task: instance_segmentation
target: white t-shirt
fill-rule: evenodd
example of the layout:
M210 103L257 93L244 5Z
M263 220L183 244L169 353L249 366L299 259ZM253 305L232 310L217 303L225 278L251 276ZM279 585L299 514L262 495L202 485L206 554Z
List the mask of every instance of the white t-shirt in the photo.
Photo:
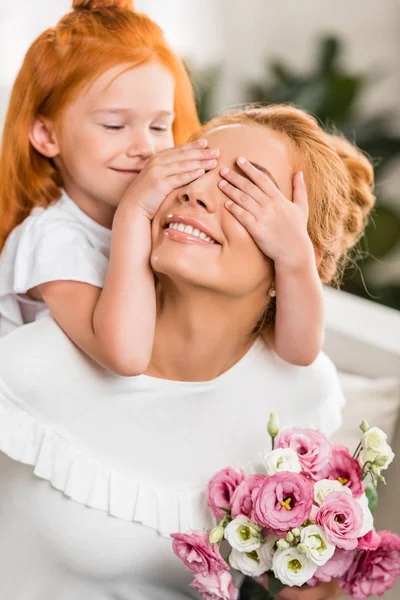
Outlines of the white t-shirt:
M0 255L0 337L22 325L36 320L49 313L45 304L30 298L25 293L33 287L46 282L61 280L71 280L88 283L97 287L103 287L109 258L111 239L111 231L95 222L87 215L63 191L60 200L47 208L36 207L26 219L11 232Z
M203 382L187 382L164 380L145 375L123 378L104 370L75 347L49 316L18 329L0 341L0 450L0 594L4 600L171 600L200 597L189 585L192 576L172 553L170 533L195 528L203 529L212 525L206 505L205 489L208 480L219 469L228 466L254 471L262 452L270 446L265 424L272 409L279 413L282 426L313 426L331 435L339 426L344 401L334 365L323 353L309 367L296 367L283 362L258 339L239 362L215 379Z

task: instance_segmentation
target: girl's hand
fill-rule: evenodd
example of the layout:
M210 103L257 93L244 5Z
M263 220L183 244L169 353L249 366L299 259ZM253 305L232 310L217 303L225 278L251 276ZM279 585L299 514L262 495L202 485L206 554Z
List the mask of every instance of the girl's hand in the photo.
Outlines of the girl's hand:
M293 182L293 201L288 200L278 189L268 176L252 165L249 161L241 157L236 162L247 178L226 167L222 168L220 173L223 178L219 183L219 187L229 199L225 204L230 213L245 227L263 253L274 261L286 266L293 267L303 264L303 260L313 252L311 241L307 233L308 210L308 203L307 194L302 171L295 174Z
M301 588L293 587L287 587L281 590L276 596L276 600L337 600L342 597L343 592L340 588L337 580L334 579L327 583L321 581L314 587L310 587L306 586ZM257 579L258 583L268 590L268 575L265 575Z
M150 158L141 172L130 185L123 197L120 204L133 206L141 208L147 217L152 220L159 207L167 195L175 189L191 182L201 176L208 170L216 167L219 150L207 148L208 140L201 139L194 142L161 151Z

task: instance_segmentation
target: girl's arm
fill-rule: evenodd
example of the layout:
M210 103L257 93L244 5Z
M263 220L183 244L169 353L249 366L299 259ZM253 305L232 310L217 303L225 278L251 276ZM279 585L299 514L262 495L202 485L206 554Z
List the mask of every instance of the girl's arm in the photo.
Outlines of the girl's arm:
M276 317L273 339L274 349L283 360L296 365L307 366L315 360L323 344L324 338L324 308L321 282L317 271L314 251L310 240L308 252L306 243L303 252L304 256L296 256L296 262L290 263L282 263L275 261Z
M153 346L156 312L154 276L150 264L151 240L151 221L166 195L174 189L192 181L216 165L215 151L207 149L204 139L189 144L161 152L148 161L146 166L127 191L116 210L113 226L110 260L103 290L88 284L74 281L53 281L41 284L29 292L39 294L50 310L54 318L73 342L103 367L123 376L133 376L143 373L149 364Z
M143 373L147 368L151 355L154 335L155 317L155 289L154 278L149 261L151 246L150 221L140 209L124 206L124 210L116 213L114 222L110 260L103 290L89 284L73 281L54 281L42 284L36 288L55 319L72 341L98 363L109 370L124 376L133 376Z
M269 177L242 157L236 162L248 179L229 169L225 168L220 171L223 179L218 185L229 199L225 204L229 211L247 230L264 254L273 261L275 266L276 318L274 335L272 339L276 352L283 360L303 367L313 362L321 349L323 341L323 308L322 287L318 275L314 250L307 231L308 211L307 193L302 172L298 172L293 178L293 200L288 200ZM270 334L266 333L265 338L270 342Z

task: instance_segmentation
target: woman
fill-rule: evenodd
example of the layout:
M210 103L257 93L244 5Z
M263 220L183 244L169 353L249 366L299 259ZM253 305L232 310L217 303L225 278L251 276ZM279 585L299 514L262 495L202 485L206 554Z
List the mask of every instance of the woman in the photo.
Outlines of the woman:
M80 352L49 317L17 330L0 341L0 442L1 446L0 547L0 597L31 600L132 599L198 598L188 585L191 576L172 553L169 533L211 526L204 497L207 478L224 465L256 469L258 454L267 446L266 423L269 410L278 410L283 428L291 425L317 427L329 434L338 428L343 399L334 367L323 353L309 367L295 367L280 360L257 334L261 327L273 327L274 309L270 292L273 282L273 268L243 226L224 207L227 195L218 189L218 169L169 194L153 221L151 265L158 279L157 320L154 350L147 374L126 379L105 371ZM293 173L303 170L309 191L309 231L322 281L332 281L345 254L361 233L373 202L371 168L367 160L346 142L326 135L311 117L293 108L279 106L244 112L214 120L200 134L221 151L220 166L234 167L239 155L267 169L283 192L290 198ZM212 242L188 240L172 223L191 223L212 237ZM334 597L335 588L315 587L306 600ZM285 590L295 598L303 598L304 590Z

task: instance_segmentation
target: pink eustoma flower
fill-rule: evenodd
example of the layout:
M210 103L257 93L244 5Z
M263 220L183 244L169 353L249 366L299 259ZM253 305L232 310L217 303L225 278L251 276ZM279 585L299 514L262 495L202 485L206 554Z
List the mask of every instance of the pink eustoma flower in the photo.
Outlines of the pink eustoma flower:
M327 496L315 516L315 522L323 528L330 542L336 546L348 550L356 549L358 543L357 539L363 523L363 512L359 503L350 495L339 492L333 492Z
M379 531L378 533L382 541L376 550L362 550L358 553L354 562L348 572L340 579L340 584L344 592L357 600L362 600L367 597L374 595L383 596L385 592L393 587L400 576L400 540L399 536L389 531Z
M275 441L275 448L292 448L298 455L300 463L302 467L303 473L317 480L323 478L318 475L329 463L332 453L332 444L326 436L320 432L310 429L293 428L285 430L279 433Z
M239 594L238 589L233 586L231 574L226 571L220 574L211 574L207 576L197 575L194 580L190 585L198 591L205 600L237 600Z
M381 538L374 528L362 537L358 538L358 544L357 549L362 550L376 550L379 546L381 542Z
M353 458L346 447L342 446L334 446L333 449L332 456L328 464L321 474L320 478L324 478L334 480L338 480L345 486L350 488L354 497L360 497L364 491L363 485L361 481L362 471L361 467L358 461Z
M250 517L253 509L253 503L252 496L254 496L256 490L260 487L266 476L259 474L254 474L246 477L238 486L233 494L231 501L232 505L231 512L232 517L234 518L239 515Z
M308 479L300 474L288 472L279 472L271 476L266 477L261 485L253 494L253 503L252 520L256 523L272 530L279 535L282 532L286 532L295 527L299 526L309 518L312 506L313 498L313 483Z
M244 470L235 470L229 467L227 467L217 472L210 480L207 487L207 502L210 509L215 518L218 520L222 519L226 514L222 507L230 510L232 506L232 497L236 489L245 478Z
M329 582L333 579L342 577L349 569L355 557L355 550L349 551L338 548L336 548L334 555L323 565L319 567L312 578L306 584L313 587L320 581Z
M182 560L186 568L194 573L206 576L224 571L230 569L220 553L218 544L210 544L209 539L209 535L206 531L196 530L191 530L185 533L174 533L170 535L173 539L172 547L176 556Z

